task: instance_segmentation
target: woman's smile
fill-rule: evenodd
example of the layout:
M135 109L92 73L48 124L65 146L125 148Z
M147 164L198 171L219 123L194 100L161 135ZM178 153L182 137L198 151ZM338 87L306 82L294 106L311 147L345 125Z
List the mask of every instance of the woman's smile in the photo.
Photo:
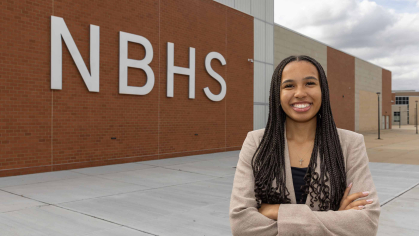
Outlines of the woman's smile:
M295 104L291 104L292 109L297 112L305 112L307 111L312 107L312 103L293 103Z

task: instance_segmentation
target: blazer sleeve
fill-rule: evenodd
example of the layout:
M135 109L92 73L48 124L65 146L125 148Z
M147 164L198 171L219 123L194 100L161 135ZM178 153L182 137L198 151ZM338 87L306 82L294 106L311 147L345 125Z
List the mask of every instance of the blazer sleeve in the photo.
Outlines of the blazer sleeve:
M348 138L347 159L347 167L346 171L347 177L347 185L352 182L354 183L348 195L358 192L370 191L370 195L354 200L368 199L373 198L373 204L366 204L364 209L360 210L352 210L336 211L330 210L325 212L319 211L312 211L307 205L293 204L281 204L278 211L278 218L277 222L279 235L295 235L296 231L300 235L328 235L351 236L355 235L372 236L376 235L378 228L380 209L379 201L375 186L368 165L369 162L364 141L363 135L355 133Z
M271 236L275 236L278 234L277 227L277 222L265 216L258 211L254 190L254 177L251 165L251 160L257 148L251 133L249 132L244 142L239 155L239 159L236 168L231 196L229 211L230 225L233 236L253 236L258 235Z

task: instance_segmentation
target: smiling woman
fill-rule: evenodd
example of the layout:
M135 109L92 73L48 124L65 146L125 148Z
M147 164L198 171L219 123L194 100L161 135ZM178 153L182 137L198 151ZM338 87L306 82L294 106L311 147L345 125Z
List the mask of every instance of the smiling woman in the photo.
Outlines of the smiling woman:
M376 235L380 211L378 197L368 165L368 160L363 135L347 130L336 128L330 105L328 83L323 69L319 63L309 56L290 56L282 61L273 73L270 91L269 116L266 128L249 132L243 144L236 169L230 203L230 221L233 234L242 236L251 235ZM368 196L369 200L359 199Z
M321 105L321 91L319 81L319 74L315 66L309 62L305 61L295 61L286 65L282 73L281 93L280 97L282 108L287 115L292 119L298 121L304 121L311 117L315 119Z

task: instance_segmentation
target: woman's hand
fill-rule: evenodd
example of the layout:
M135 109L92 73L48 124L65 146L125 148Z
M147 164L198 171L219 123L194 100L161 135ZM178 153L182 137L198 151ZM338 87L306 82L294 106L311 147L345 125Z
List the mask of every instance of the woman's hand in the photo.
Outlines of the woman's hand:
M270 204L262 203L260 208L258 209L259 213L260 213L269 218L273 220L277 220L277 217L280 204Z
M352 186L352 182L347 188L345 191L344 195L340 203L340 207L338 211L348 210L352 209L356 210L360 210L363 209L366 204L371 204L373 201L368 202L367 200L363 200L353 201L356 199L363 197L368 196L369 192L359 192L352 194L349 196L347 196ZM371 199L370 199L368 200L373 200Z

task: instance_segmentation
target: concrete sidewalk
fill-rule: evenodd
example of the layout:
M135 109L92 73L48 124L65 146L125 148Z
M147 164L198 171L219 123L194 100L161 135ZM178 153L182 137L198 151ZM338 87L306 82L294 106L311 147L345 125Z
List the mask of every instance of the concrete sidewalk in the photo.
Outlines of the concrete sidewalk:
M208 235L224 236L231 235L228 212L231 192L239 151L227 152L167 159L54 172L0 178L0 231L2 236L17 235L32 236L58 236L62 235L93 236L111 236L177 235L188 236ZM419 165L410 165L418 163L419 155L415 155L419 148L419 135L414 135L410 129L381 130L381 140L376 140L378 134L367 131L364 135L370 160L370 168L377 189L382 210L378 235L419 235Z

